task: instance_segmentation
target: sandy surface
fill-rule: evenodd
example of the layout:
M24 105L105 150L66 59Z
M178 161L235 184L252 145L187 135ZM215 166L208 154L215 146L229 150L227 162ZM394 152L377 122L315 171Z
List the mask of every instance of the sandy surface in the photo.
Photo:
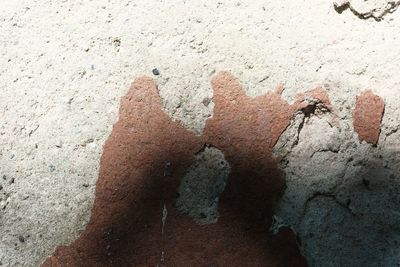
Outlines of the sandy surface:
M250 96L260 95L282 83L285 88L283 96L291 102L294 94L323 84L345 120L351 120L346 109L352 107L360 90L370 88L385 100L386 106L381 135L390 149L398 149L398 139L400 70L400 12L390 7L389 12L384 12L388 1L369 1L370 5L361 5L364 1L351 1L339 14L331 1L185 1L122 1L0 0L0 233L0 262L5 266L35 266L54 251L57 245L70 243L80 234L89 219L102 147L116 120L120 97L125 94L134 78L144 74L149 76L155 66L161 73L155 77L166 112L186 127L198 133L202 131L207 117L211 116L214 104L204 105L212 95L210 79L215 72L227 69L241 81ZM372 11L383 20L358 16Z

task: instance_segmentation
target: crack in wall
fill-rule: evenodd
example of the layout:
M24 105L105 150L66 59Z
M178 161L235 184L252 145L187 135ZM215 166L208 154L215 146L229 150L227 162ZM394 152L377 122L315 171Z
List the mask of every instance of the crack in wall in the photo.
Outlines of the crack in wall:
M286 162L285 166L281 165L283 168L287 165L286 157L288 153L294 149L298 145L300 137L301 132L306 122L306 120L315 115L320 116L331 112L331 109L319 99L311 98L306 99L307 105L295 113L292 118L288 126L279 138L277 143L274 147L274 154L281 156L281 163ZM328 124L332 127L332 124ZM283 150L287 150L284 153ZM331 151L336 151L335 149Z
M366 11L362 11L362 9L352 3L353 2L358 2L356 1L348 1L350 0L345 1L333 2L334 10L340 14L346 10L348 9L356 16L361 19L366 20L372 18L376 21L382 21L387 14L390 14L396 11L400 4L400 1L385 1L386 5L379 7L372 7L368 10ZM364 3L368 1L364 0Z
M299 221L302 221L309 209L310 203L316 199L317 198L324 197L329 198L335 201L338 205L342 207L349 212L352 216L359 217L348 205L344 204L338 200L336 194L332 192L318 192L320 191L316 192L307 199L304 205L304 209Z

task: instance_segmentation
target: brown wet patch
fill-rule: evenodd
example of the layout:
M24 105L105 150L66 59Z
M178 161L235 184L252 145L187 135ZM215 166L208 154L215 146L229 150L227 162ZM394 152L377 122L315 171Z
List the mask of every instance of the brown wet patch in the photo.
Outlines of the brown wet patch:
M378 143L379 136L381 129L381 123L384 111L384 103L383 99L376 95L370 90L368 90L361 93L356 99L356 106L353 112L353 123L354 129L357 133L360 141L366 140L365 141L374 145Z
M96 187L96 196L89 225L79 238L70 245L58 247L55 253L44 262L42 266L222 266L306 266L305 260L299 253L293 233L286 228L274 236L268 230L271 224L272 200L284 189L284 173L278 169L276 162L272 157L272 149L279 137L289 124L294 112L309 107L308 97L330 107L329 99L321 88L300 95L294 104L290 105L280 97L279 92L272 92L253 98L246 96L237 80L228 73L222 72L211 81L214 89L214 116L207 121L203 135L198 137L169 118L162 110L162 105L154 82L149 78L136 79L126 96L122 99L119 119L105 145L101 159L99 176ZM174 206L178 185L185 171L206 143L222 150L232 169L227 185L219 203L220 218L217 224L197 226L192 219L177 212ZM169 211L163 228L162 212L164 204Z

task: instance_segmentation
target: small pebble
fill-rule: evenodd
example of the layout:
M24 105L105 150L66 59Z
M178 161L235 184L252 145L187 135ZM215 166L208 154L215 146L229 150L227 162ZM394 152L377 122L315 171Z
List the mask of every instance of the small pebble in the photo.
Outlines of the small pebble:
M50 172L56 171L54 170L56 169L54 165L50 164L52 165L49 165L49 168Z
M115 47L120 47L121 43L121 40L118 38L114 38L112 42L113 43Z
M24 237L21 235L19 235L18 238L21 243L24 243L25 241Z
M207 97L205 98L204 98L202 102L205 107L206 105L206 107L210 104L211 100L211 99Z
M158 69L156 68L155 67L152 71L153 75L157 75L156 76L160 75L160 73Z

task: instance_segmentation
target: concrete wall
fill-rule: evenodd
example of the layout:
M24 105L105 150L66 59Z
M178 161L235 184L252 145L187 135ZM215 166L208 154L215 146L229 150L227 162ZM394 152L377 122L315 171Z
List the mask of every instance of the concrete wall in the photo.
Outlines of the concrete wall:
M319 266L323 261L333 265L392 266L399 263L398 206L398 159L400 108L400 75L399 21L398 1L377 0L332 2L323 0L307 1L113 1L57 1L0 0L0 233L0 262L5 266L36 266L55 251L56 246L73 242L87 226L95 196L95 189L103 147L118 117L120 98L127 93L130 82L142 75L152 76L156 81L163 108L170 117L197 135L203 132L206 122L216 111L210 79L224 69L238 78L248 96L258 96L274 90L280 85L282 98L293 104L298 94L320 86L326 91L332 105L329 113L317 108L312 112L296 111L287 129L280 137L274 155L283 157L279 164L286 174L287 188L275 204L276 230L281 225L289 225L300 236L302 252L311 266ZM361 141L353 126L353 110L357 104L355 98L368 88L386 104L376 145ZM159 76L152 75L153 68L159 69Z

